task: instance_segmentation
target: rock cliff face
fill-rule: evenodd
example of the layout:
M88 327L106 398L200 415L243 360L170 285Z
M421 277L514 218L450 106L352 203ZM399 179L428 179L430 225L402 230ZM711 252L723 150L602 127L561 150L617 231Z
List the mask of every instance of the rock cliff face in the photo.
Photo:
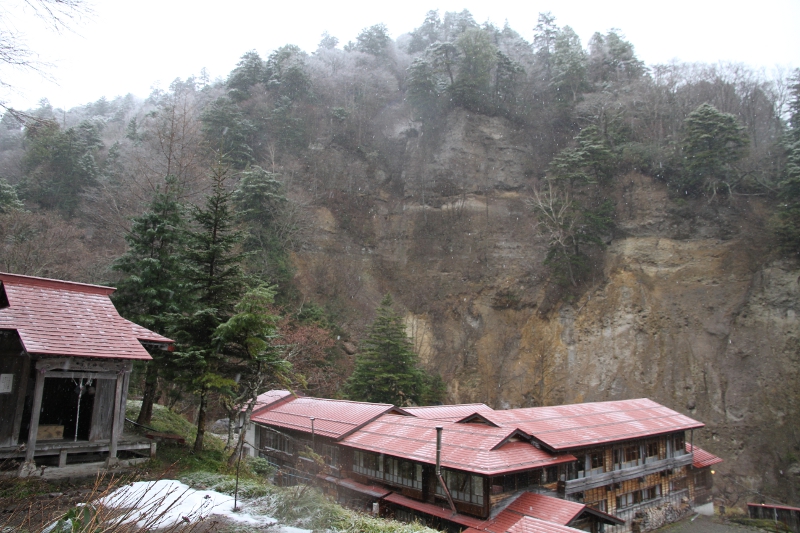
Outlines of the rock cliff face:
M729 504L758 498L751 490L770 493L796 503L800 480L800 321L799 265L775 259L765 225L766 211L756 198L689 202L671 200L662 184L638 173L616 176L617 230L598 262L594 279L575 302L560 297L542 264L547 245L526 202L535 183L536 145L502 119L477 116L461 111L452 112L437 134L419 135L413 124L387 121L383 142L389 154L382 161L350 162L332 147L318 149L332 176L347 172L351 193L312 198L316 229L307 247L296 255L299 284L308 295L328 303L357 335L386 291L407 309L408 325L425 365L442 373L452 402L484 402L497 408L648 397L706 423L706 428L694 433L694 443L724 458L716 483Z

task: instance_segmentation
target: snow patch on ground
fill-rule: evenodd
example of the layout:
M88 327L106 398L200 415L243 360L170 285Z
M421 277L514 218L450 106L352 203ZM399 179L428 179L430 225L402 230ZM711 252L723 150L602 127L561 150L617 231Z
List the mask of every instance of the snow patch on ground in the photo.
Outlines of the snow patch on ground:
M196 490L176 480L160 480L148 482L136 482L119 488L95 504L107 507L133 510L124 515L123 522L135 523L140 527L146 527L150 529L168 527L181 523L194 523L211 517L227 519L234 522L257 526L265 526L278 522L274 518L263 515L253 515L241 509L247 505L239 499L239 511L234 511L234 497L211 490ZM310 533L310 530L287 527L278 527L270 530L279 533Z

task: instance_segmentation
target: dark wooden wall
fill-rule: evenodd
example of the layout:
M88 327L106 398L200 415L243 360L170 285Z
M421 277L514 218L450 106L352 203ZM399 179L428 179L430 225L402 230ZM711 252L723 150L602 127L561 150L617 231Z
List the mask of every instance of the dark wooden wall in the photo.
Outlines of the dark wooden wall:
M16 331L1 331L0 336L0 374L13 374L13 385L10 393L0 393L0 447L14 446L18 444L17 439L20 428L25 395L28 383L28 375L30 371L30 356L22 354L23 350Z

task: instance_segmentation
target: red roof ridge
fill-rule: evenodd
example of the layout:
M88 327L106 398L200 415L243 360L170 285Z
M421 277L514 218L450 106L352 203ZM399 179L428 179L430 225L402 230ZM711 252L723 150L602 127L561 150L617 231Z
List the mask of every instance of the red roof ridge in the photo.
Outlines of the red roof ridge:
M564 431L562 427L553 429L531 432L533 438L546 446L553 446L549 443L544 439L538 436L553 433L558 433ZM611 438L607 439L607 442L636 438L636 436L643 434L640 430L623 433L617 433ZM582 441L576 441L566 441L558 444L558 449L568 449L573 443L577 446L582 446ZM669 428L664 428L663 431L649 431L645 434L649 436L653 436L670 433L674 433L675 429ZM619 425L619 421L607 422L609 423L591 425L592 428L596 428ZM703 428L706 424L690 419L697 424L686 425L685 429ZM664 417L649 417L626 422L637 422L662 419Z
M648 398L634 398L636 399L602 401L594 402L587 402L549 406L545 406L500 410L494 410L487 416L492 416L498 414L504 418L505 413L514 414L517 412L523 411L531 413L540 412L554 411L554 414L535 419L536 422L553 419L575 418L590 415L594 416L602 414L613 413L619 413L619 409L610 409L602 411L583 412L568 414L562 414L558 411L563 411L573 407L582 406L606 406L610 407L614 404L624 404L642 401L647 401L652 405L646 406L638 406L627 409L624 411L638 411L656 408L669 408ZM678 414L682 414L676 411L672 410Z
M0 272L0 281L15 284L21 284L32 285L46 288L67 290L79 292L108 295L114 292L116 288L112 287L68 281L47 278Z
M361 405L370 405L377 406L394 407L398 409L402 409L391 404L380 403L370 402L365 402L352 400L340 399L334 399L322 398L307 396L296 396L294 400L312 400L328 402L332 402L347 403Z
M789 506L784 504L757 503L747 503L747 506L762 507L784 510L796 511L800 511L800 508L796 507Z
M485 404L480 402L474 402L476 403L454 404L431 405L419 406L410 406L406 408L410 410L423 409L443 408L452 407L461 407L482 406L491 408Z

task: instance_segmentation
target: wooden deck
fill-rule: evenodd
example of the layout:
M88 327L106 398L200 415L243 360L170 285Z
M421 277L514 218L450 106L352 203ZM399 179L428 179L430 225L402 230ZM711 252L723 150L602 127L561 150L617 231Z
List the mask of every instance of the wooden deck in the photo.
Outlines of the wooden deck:
M59 467L67 466L67 458L69 454L92 453L108 453L111 446L110 441L90 442L86 440L64 440L37 441L35 445L34 460L47 456L59 456ZM140 435L123 433L116 444L117 451L134 451L150 457L155 455L156 443ZM25 459L27 450L24 445L15 447L0 447L0 460L7 459Z

